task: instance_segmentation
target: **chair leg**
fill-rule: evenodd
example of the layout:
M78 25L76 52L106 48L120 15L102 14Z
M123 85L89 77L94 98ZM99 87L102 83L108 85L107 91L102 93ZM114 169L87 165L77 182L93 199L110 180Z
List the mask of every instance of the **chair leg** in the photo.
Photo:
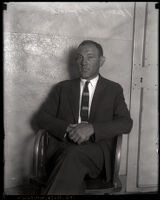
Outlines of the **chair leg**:
M111 191L107 192L109 193L104 193L104 195L110 195L120 192L122 189L122 184L118 176L117 178L116 176L116 180L114 182L114 186Z
M120 192L122 188L122 184L119 178L120 177L117 177L115 182L114 183L114 191L116 192Z

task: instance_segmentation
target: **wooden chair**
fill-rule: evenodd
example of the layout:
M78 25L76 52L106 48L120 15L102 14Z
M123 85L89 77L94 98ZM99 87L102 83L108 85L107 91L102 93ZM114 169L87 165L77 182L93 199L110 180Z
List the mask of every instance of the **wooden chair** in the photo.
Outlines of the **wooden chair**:
M113 194L121 191L122 187L121 181L120 181L119 177L120 161L121 155L122 135L120 135L115 138L115 147L113 167L113 177L112 182L106 184L102 179L93 179L87 180L85 181L86 185L85 194L88 195L96 195ZM34 188L35 194L40 194L41 188L45 186L45 181L43 180L44 168L44 152L48 143L49 139L47 130L39 130L37 134L35 136L34 150L33 157L33 170L34 174L33 175L30 179L30 183L32 184Z

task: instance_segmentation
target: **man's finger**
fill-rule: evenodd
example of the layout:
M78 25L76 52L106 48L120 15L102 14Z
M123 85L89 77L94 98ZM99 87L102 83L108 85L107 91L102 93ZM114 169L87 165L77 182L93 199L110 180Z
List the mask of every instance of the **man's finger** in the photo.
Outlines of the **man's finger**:
M69 133L78 125L76 124L70 124L67 129L67 133L68 131Z
M85 141L81 138L79 138L77 142L79 144L80 144Z
M79 138L78 136L74 136L71 138L75 143L78 142Z
M72 140L77 141L78 138L80 137L75 130L74 128L69 134L69 138Z
M69 127L73 128L77 126L77 124L70 124Z
M69 137L73 137L75 134L75 130L73 128L69 133Z

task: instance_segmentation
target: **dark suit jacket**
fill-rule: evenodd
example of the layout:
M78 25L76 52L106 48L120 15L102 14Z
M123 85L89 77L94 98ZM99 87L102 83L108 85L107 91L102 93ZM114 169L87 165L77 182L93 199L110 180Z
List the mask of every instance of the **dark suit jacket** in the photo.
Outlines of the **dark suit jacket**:
M119 84L112 81L106 79L100 76L95 91L92 102L90 114L89 121L93 125L95 133L95 142L99 143L103 150L105 158L106 177L108 181L111 177L111 165L110 167L111 159L111 153L113 146L113 141L114 137L120 134L125 134L129 133L132 127L132 121L124 99L123 90ZM47 99L43 104L38 115L39 128L45 129L47 130L56 137L62 141L68 125L71 123L78 123L79 102L80 88L80 78L77 79L63 81L58 84L52 89L50 94Z

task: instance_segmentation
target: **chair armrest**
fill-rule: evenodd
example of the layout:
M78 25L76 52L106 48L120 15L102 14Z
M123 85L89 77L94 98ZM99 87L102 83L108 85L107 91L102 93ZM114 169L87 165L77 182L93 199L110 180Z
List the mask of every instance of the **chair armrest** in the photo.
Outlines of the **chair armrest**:
M113 180L113 184L115 189L118 188L119 188L120 191L122 187L122 186L121 182L119 178L120 162L121 158L121 154L122 138L122 134L117 137L117 141L115 155L114 169Z
M44 150L45 145L48 144L48 132L45 130L41 129L36 133L34 145L33 160L33 164L34 176L36 177L40 177L41 175L41 167L43 167Z

